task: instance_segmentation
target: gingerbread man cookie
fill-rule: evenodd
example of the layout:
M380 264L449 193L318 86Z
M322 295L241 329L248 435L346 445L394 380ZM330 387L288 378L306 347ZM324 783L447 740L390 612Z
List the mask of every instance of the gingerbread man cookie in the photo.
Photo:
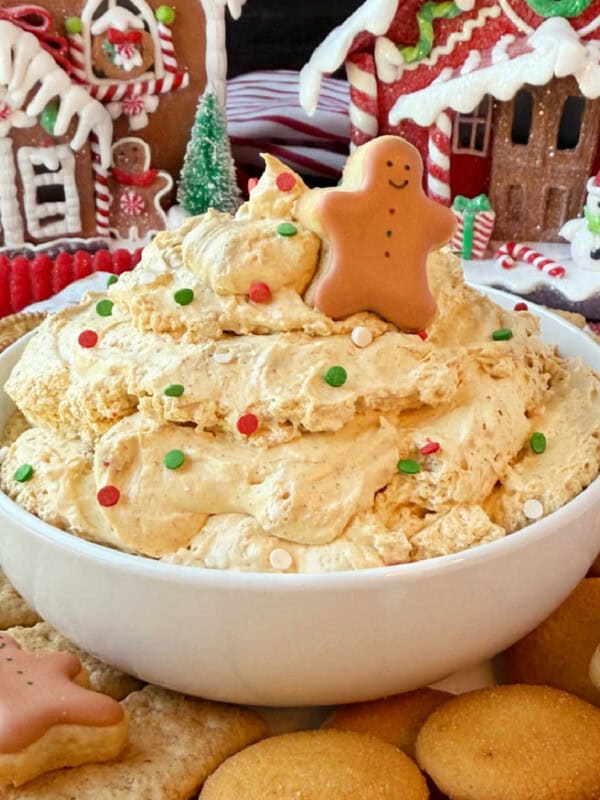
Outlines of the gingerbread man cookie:
M21 650L16 641L5 634L0 634L0 785L12 784L17 786L49 770L91 762L105 761L116 757L123 749L127 740L127 719L120 704L110 697L86 689L87 675L76 657L69 653L32 653Z
M360 311L374 311L403 330L417 331L426 327L435 314L436 305L427 280L427 254L451 240L456 224L452 211L427 198L422 188L422 164L418 151L399 136L382 136L358 148L348 160L340 187L312 190L300 198L295 215L324 240L322 263L311 300L318 309L336 320Z
M113 234L122 239L134 238L141 239L166 227L166 215L161 205L161 199L172 187L172 179L168 173L150 168L150 149L144 141L135 137L126 137L113 144L111 173L108 181L111 198L110 219L110 229Z

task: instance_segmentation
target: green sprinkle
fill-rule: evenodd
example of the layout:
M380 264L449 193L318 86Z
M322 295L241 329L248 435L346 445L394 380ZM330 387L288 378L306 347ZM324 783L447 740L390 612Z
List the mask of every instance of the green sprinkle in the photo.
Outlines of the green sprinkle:
M33 474L33 467L29 464L23 464L19 467L18 467L14 474L14 479L21 483L26 482L32 478Z
M39 119L41 125L45 131L53 136L59 110L59 104L51 100L45 107L41 113Z
M502 329L495 330L492 335L493 340L498 341L504 341L509 340L513 337L513 333L511 329L505 328L500 328Z
M70 16L65 19L65 29L68 34L72 35L77 34L82 32L82 22L80 17L74 16Z
M183 464L185 460L185 456L183 452L179 450L175 449L166 453L163 460L165 467L171 470L175 470L180 468Z
M324 381L331 386L336 387L342 386L347 381L347 371L341 366L334 365L327 369L323 376Z
M192 289L186 288L177 290L174 294L174 298L175 302L182 306L190 304L194 298L194 293Z
M111 274L107 280L107 288L114 284L118 282L118 276L113 274L112 276Z
M184 386L180 384L169 384L164 390L164 395L171 397L180 397L184 392Z
M282 236L289 237L293 236L297 234L297 228L292 223L286 222L282 222L277 227L277 233Z
M530 440L530 445L533 452L537 454L541 454L545 452L547 446L547 442L546 438L544 434L540 432L534 432Z
M418 462L412 459L403 459L398 461L397 468L400 473L407 474L416 474L422 471Z
M111 316L114 304L111 300L103 299L96 304L96 311L99 316L106 317Z
M175 13L174 9L170 6L166 5L161 5L156 9L155 14L157 20L163 24L170 25L174 22L175 18Z

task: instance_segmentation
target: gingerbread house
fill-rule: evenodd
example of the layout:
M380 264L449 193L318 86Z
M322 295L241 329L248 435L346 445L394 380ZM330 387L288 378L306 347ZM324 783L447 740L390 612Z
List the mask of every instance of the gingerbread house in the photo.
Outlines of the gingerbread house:
M26 243L37 244L66 238L111 237L142 240L165 223L161 202L179 174L200 92L209 84L224 103L226 70L224 13L227 7L235 18L246 0L175 0L173 6L151 0L43 0L38 6L0 2L0 246L16 248ZM120 164L113 164L114 153L119 153Z
M301 102L309 113L315 108L322 78L345 63L350 89L351 140L356 145L380 134L399 133L417 145L427 165L426 179L428 195L448 205L457 194L473 197L488 192L496 214L495 239L555 240L564 221L579 214L584 200L586 179L600 167L600 5L600 0L400 0L368 0L321 43L301 73Z

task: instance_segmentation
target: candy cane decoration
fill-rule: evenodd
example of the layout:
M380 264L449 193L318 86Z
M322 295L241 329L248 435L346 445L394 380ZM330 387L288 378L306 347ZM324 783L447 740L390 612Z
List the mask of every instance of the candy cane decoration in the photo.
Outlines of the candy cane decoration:
M350 55L345 64L347 76L350 88L350 128L351 150L377 136L379 128L378 117L378 104L377 100L378 92L374 57L368 54L361 53Z
M175 52L173 44L171 27L159 21L158 26L158 32L160 41L160 45L165 71L169 73L175 73L178 69L178 65L175 56Z
M508 242L501 246L495 254L496 262L504 269L510 269L514 267L516 261L522 261L536 267L539 271L543 271L551 277L562 278L566 275L566 271L564 267L541 253L530 248L524 244L513 242Z
M109 215L111 200L110 193L108 187L108 171L101 166L101 157L98 137L93 132L90 137L92 160L92 165L94 176L94 190L96 225L96 229L99 236L108 236L109 232Z
M450 157L453 116L452 112L445 110L440 113L429 130L427 165L427 193L430 198L448 207L451 203L450 174Z

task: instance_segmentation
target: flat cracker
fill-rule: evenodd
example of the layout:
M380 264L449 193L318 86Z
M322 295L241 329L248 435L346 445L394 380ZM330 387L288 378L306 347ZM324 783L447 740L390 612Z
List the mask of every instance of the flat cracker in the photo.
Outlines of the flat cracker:
M55 651L69 652L76 656L89 675L90 688L94 690L110 696L117 700L121 700L125 697L143 686L142 682L101 661L92 655L80 649L55 629L48 622L40 622L32 627L15 627L6 631L8 635L12 636L25 651Z
M2 570L0 568L0 629L5 629L14 626L31 626L36 624L40 619L36 612L32 610L14 588Z
M257 714L239 707L191 699L155 686L149 686L130 695L122 703L130 715L128 747L118 760L105 764L94 764L48 774L16 789L10 789L2 796L3 800L187 800L196 794L206 779L226 758L266 735L266 725Z

